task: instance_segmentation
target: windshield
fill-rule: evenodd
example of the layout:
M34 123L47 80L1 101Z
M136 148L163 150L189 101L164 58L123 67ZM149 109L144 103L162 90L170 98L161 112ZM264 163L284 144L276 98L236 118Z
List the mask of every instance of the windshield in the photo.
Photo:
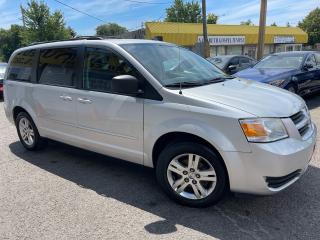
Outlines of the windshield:
M223 69L226 65L230 58L231 57L212 57L214 58L209 58L208 60L217 66L221 69Z
M186 84L201 85L210 82L210 83L215 79L229 78L229 77L212 64L205 59L194 53L186 49L174 45L156 44L126 44L121 46L141 63L163 86L171 86L181 84L188 85Z
M304 57L303 55L272 55L268 56L263 59L254 66L254 68L282 68L299 69L303 61Z

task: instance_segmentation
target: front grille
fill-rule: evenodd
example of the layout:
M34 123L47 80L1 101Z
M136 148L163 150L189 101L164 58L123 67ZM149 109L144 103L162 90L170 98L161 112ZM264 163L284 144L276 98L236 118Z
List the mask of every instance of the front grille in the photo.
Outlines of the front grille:
M301 170L299 169L285 176L279 177L266 177L266 181L268 185L268 187L273 188L278 188L284 185L300 175L301 174Z
M296 125L301 122L304 118L305 117L303 111L301 111L297 113L292 116L291 117L291 118L295 125Z
M305 139L309 137L310 133L312 133L312 128L310 116L308 112L307 108L304 109L295 114L290 117L293 122L297 128L302 138Z

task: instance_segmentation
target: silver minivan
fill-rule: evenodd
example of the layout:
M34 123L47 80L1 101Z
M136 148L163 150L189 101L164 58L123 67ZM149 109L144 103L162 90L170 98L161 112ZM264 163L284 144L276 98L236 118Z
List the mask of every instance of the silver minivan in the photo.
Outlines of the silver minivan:
M188 50L172 44L156 41L87 38L83 39L37 44L20 49L14 52L10 59L4 82L4 105L7 118L15 124L21 142L27 150L37 150L45 146L47 138L146 166L155 168L157 180L169 197L182 204L195 207L207 206L215 203L229 191L266 195L276 193L286 188L299 179L306 170L314 150L317 130L311 119L307 106L299 96L273 86L228 76L203 58Z

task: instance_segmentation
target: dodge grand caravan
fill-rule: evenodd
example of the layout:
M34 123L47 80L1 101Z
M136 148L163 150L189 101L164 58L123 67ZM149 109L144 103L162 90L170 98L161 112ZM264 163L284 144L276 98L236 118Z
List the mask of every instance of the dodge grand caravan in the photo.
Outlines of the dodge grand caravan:
M8 119L16 125L19 138L24 147L29 150L37 150L44 146L46 139L51 139L146 166L155 168L157 180L169 197L182 204L197 207L201 207L216 203L228 191L258 194L273 194L285 189L301 177L306 170L314 150L316 139L316 127L311 121L309 112L305 103L299 96L273 86L228 76L204 59L190 51L175 45L163 42L142 40L105 40L89 38L69 41L37 44L20 49L14 52L10 60L4 83L5 112Z

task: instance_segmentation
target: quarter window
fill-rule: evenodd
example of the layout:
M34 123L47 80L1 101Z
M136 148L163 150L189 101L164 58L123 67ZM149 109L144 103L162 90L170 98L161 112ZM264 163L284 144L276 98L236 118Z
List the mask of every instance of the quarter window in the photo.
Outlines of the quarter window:
M138 73L125 59L111 51L110 50L94 48L87 48L85 56L84 81L84 88L97 91L107 92L111 92L111 81L113 77L121 75L131 75L136 77L139 79Z
M34 50L26 50L28 51L23 51L16 54L12 60L8 69L8 80L25 81L30 82L31 80L32 66L36 51Z
M76 85L76 68L77 52L77 48L58 48L56 49L44 49L40 51L39 65L38 70L39 83L43 84L60 86L73 87Z

